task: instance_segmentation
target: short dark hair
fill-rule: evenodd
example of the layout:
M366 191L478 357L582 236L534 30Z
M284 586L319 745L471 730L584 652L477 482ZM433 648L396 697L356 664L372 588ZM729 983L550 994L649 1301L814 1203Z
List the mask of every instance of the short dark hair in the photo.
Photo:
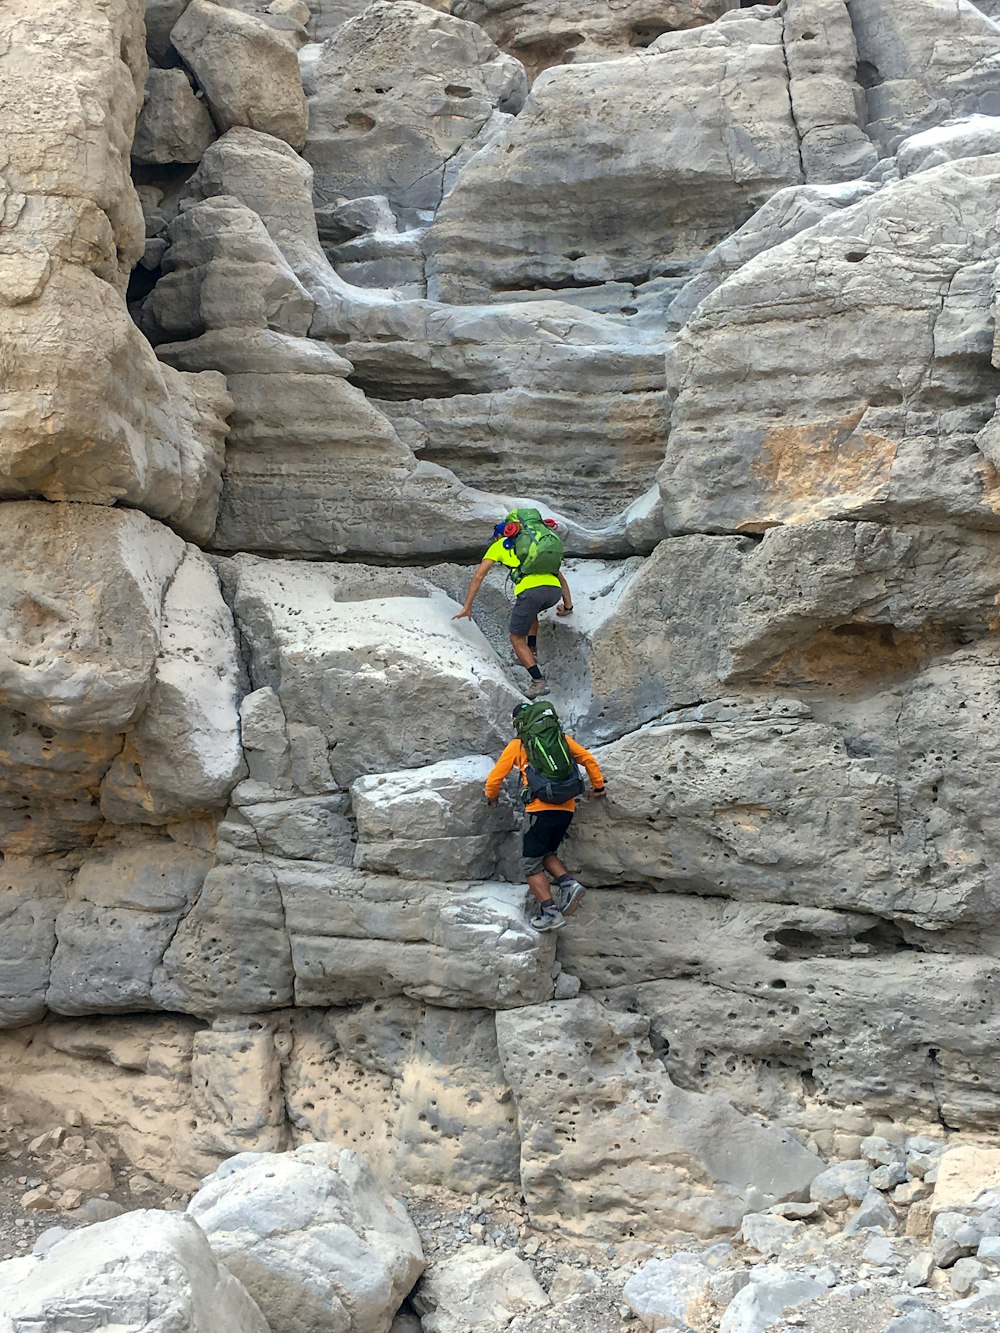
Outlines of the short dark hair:
M512 720L516 721L519 714L522 709L528 706L526 701L522 701L515 705L512 711Z

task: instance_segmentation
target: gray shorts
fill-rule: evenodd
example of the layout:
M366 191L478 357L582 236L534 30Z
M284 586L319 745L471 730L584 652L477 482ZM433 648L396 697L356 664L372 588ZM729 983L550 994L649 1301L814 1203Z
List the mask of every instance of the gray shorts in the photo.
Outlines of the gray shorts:
M516 595L510 619L509 632L512 636L525 637L540 613L553 607L562 599L561 586L543 585Z

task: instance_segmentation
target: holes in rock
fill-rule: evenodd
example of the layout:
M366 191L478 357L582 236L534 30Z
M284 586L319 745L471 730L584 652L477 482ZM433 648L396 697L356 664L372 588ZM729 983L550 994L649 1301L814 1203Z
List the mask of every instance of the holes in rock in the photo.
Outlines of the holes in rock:
M671 25L659 23L632 24L628 39L630 47L637 48L648 48L656 39L664 34L675 30Z
M344 126L345 129L355 131L359 133L367 133L376 127L376 121L372 118L364 113L355 111L350 113L345 117Z
M907 940L899 926L892 922L885 921L856 936L857 942L868 946L877 952L884 953L897 952L903 950L912 950L921 951L919 946Z
M850 251L845 254L846 261L852 263L858 263L863 261L867 256L867 252L859 251Z
M811 32L803 32L801 35L800 40L807 41L815 40L818 34Z
M800 956L809 956L818 952L824 944L823 938L813 933L790 927L768 932L764 939Z
M856 67L856 82L864 89L870 89L878 85L882 81L880 73L873 63L866 61L859 61Z
M472 90L468 87L455 84L448 84L445 88L445 93L449 96L460 98L467 98L472 96Z

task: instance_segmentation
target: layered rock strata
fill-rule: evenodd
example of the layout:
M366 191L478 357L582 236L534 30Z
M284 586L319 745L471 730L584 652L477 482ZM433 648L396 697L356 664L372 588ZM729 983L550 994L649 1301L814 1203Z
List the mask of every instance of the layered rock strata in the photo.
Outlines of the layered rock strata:
M0 921L0 1072L26 1106L75 1106L147 1169L185 1190L227 1156L335 1139L395 1182L476 1190L517 1183L537 1223L595 1236L731 1233L745 1213L806 1194L826 1155L849 1156L861 1133L991 1132L999 1093L990 997L996 969L993 707L997 681L996 362L996 25L964 1L799 0L729 12L668 5L640 21L634 6L564 45L557 14L531 39L528 5L446 15L411 4L278 6L152 3L148 83L137 2L35 11L15 0L1 20L0 92L12 124L0 262L8 401L0 453ZM538 650L562 718L597 752L610 784L604 805L582 805L565 852L592 894L560 936L535 934L525 920L515 801L484 807L481 783L519 698L500 576L482 591L476 626L453 619L496 520L520 498L560 517L576 611L540 629ZM519 49L539 75L525 103Z

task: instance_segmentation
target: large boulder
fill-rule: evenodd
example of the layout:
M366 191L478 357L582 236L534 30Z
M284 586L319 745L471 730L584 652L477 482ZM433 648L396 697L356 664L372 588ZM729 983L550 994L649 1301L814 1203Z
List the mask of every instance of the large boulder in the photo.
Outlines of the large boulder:
M0 704L50 726L119 732L133 721L148 699L160 644L162 600L184 556L186 544L173 532L135 510L25 502L0 505L0 549L3 553L4 596L0 600Z
M640 1015L606 1010L591 996L558 1004L533 1006L497 1015L500 1056L517 1104L522 1146L521 1185L533 1220L593 1238L617 1239L626 1227L633 1236L654 1238L670 1228L707 1236L733 1230L753 1199L771 1202L802 1196L825 1163L786 1132L741 1115L725 1098L686 1091L673 1083L650 1046L650 1022ZM595 1194L603 1201L599 1214L592 1209Z
M5 346L5 430L0 452L0 498L38 497L109 504L122 500L171 521L195 540L207 539L215 519L228 398L219 375L184 376L159 365L130 319L121 299L131 268L144 250L142 213L129 174L129 149L146 71L140 12L134 4L57 3L41 13L26 0L15 0L0 16L0 109L10 130L10 152L5 176L4 245L0 274L0 334Z
M478 756L389 774L375 774L357 779L352 786L351 797L358 830L358 841L353 863L359 868L437 880L493 877L504 864L515 879L520 872L511 855L515 824L512 805L507 802L492 809L485 804L483 787L493 759Z
M309 100L310 129L303 153L315 171L315 198L319 205L370 195L384 195L403 220L415 219L414 210L436 210L445 189L446 175L477 149L480 138L499 131L508 118L500 113L519 111L525 96L525 73L517 61L501 53L476 25L437 12L414 0L375 0L361 15L348 21L326 44L313 73L316 92Z
M858 78L867 91L868 131L884 152L893 152L902 138L916 130L922 130L955 116L978 112L994 115L1000 111L995 79L1000 60L1000 29L968 0L847 0L858 48Z
M612 280L633 284L688 275L708 250L741 225L776 189L806 180L846 179L861 173L875 161L874 151L858 125L854 96L853 36L844 6L831 0L811 35L823 34L819 63L828 68L817 83L816 62L791 50L810 9L799 2L784 15L758 6L750 17L734 12L712 25L659 38L650 54L551 71L537 82L523 112L503 134L465 165L428 234L428 294L443 300L467 302Z
M152 69L147 77L144 104L137 125L132 147L132 161L142 165L173 163L197 163L217 134L206 104L195 95L185 71L179 69Z
M170 40L194 74L205 94L216 123L223 132L235 126L245 126L275 136L299 150L305 141L308 116L295 50L270 26L254 16L204 0L191 0L171 31Z
M0 1327L11 1331L29 1326L41 1333L52 1333L83 1322L95 1327L125 1327L146 1333L172 1326L200 1333L268 1333L269 1324L239 1281L216 1260L201 1229L189 1216L141 1210L72 1232L50 1247L40 1259L8 1261L16 1267L13 1282L6 1282L0 1264Z
M1000 159L997 155L955 161L908 177L824 219L747 263L702 300L670 351L667 370L676 388L669 445L659 479L669 531L763 532L779 523L829 517L997 527L996 444L979 436L993 415L1000 377L990 362L993 346L992 278L1000 241L993 204ZM955 234L956 209L968 224Z
M472 1330L507 1324L512 1316L548 1309L551 1303L527 1262L509 1250L496 1252L492 1248L474 1244L464 1246L451 1256L430 1266L413 1299L414 1308L420 1313L422 1333L468 1333Z
M393 1316L424 1268L420 1240L403 1207L392 1198L361 1156L328 1144L309 1144L288 1155L241 1154L231 1159L206 1181L189 1204L188 1213L204 1231L218 1261L247 1288L272 1326L293 1333L388 1333Z
M458 606L416 573L361 566L264 560L237 555L221 569L249 656L252 685L274 687L288 723L312 727L323 740L332 776L326 789L347 786L361 775L416 767L468 754L474 743L493 752L508 741L511 709L518 696L479 630L452 620Z

